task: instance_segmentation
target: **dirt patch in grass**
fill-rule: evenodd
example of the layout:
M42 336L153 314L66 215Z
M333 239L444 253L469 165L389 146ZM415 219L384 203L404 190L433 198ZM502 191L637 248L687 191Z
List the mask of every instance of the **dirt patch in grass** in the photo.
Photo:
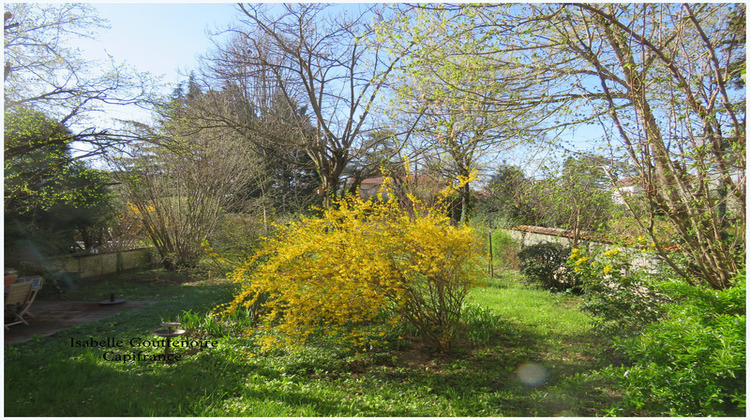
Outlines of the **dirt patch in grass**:
M408 348L404 350L397 350L391 352L397 361L397 365L412 369L422 369L435 364L435 362L448 357L446 355L434 352L429 346L420 340L414 337L405 337L404 340L408 342Z

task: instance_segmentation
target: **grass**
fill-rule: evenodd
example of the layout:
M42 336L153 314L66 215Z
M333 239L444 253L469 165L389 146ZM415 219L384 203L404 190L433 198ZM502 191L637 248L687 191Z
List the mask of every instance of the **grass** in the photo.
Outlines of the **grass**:
M183 360L171 364L160 362L114 362L102 360L103 349L70 347L70 336L78 339L115 337L126 341L134 337L146 337L162 321L183 319L195 324L196 314L203 314L230 298L234 285L187 275L149 271L105 278L67 292L62 298L100 300L112 291L130 300L158 300L159 304L63 331L55 336L5 348L5 416L460 416L504 416L599 415L615 397L606 384L588 382L580 375L608 364L603 340L589 332L588 319L577 310L577 299L525 287L511 271L473 292L465 342L453 355L434 354L411 338L386 350L355 353L328 345L323 338L298 352L275 351L261 354L249 339L234 333L221 336L217 348L183 351ZM202 325L220 336L221 327L208 322ZM144 351L150 355L161 350L148 349Z

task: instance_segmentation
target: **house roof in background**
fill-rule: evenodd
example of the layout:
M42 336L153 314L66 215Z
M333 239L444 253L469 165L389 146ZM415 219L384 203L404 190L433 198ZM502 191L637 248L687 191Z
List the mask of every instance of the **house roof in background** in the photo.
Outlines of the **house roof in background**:
M615 182L615 186L622 187L639 185L639 178L637 177L627 177L622 179Z
M368 178L361 181L361 184L381 185L384 181L384 177L375 177L373 178Z

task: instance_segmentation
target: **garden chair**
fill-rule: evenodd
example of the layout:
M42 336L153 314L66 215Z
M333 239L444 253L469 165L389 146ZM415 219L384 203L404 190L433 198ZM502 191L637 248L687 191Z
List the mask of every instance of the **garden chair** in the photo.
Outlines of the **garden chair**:
M45 280L41 277L35 276L37 277L21 277L16 280L16 283L30 282L33 284L31 293L26 303L26 307L24 311L25 315L32 317L35 316L28 310L35 299L39 291L42 287Z
M26 282L14 283L10 285L6 292L5 301L5 315L6 319L5 328L22 323L28 325L24 317L30 306L30 300L33 300L32 294L35 295L32 291L34 283L30 281Z

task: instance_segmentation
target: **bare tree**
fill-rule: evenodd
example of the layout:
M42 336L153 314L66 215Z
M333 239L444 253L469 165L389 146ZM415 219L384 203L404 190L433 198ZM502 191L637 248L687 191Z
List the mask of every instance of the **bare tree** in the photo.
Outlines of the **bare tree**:
M288 214L304 210L312 204L319 204L320 198L314 191L320 186L314 163L300 146L303 142L300 137L309 136L312 129L307 118L288 109L282 98L269 96L267 100L263 95L269 93L257 86L263 83L263 78L223 80L220 88L214 89L205 80L200 83L191 75L186 93L180 86L171 99L171 104L163 107L161 114L165 120L182 121L180 131L183 136L202 136L204 131L213 132L220 130L244 143L242 147L252 155L252 180L243 194L246 207L243 211L253 208L262 211L264 220L271 218L274 211ZM247 95L249 89L255 91L258 95ZM296 132L300 127L304 128L302 133Z
M160 255L165 268L172 270L182 267L195 265L203 252L202 241L209 238L219 225L226 210L235 206L242 197L242 193L254 175L253 155L244 141L223 128L205 129L198 135L182 133L185 122L171 120L163 123L158 129L148 133L145 141L130 148L132 158L122 159L119 175L128 192L128 199Z
M656 240L653 222L654 212L663 212L678 231L683 249L690 259L689 270L713 287L720 289L728 286L740 263L735 252L745 243L745 132L744 93L730 90L732 61L745 54L744 47L735 43L726 48L720 47L726 40L738 35L729 29L732 7L725 5L617 5L597 6L582 4L567 7L559 12L563 15L556 27L562 39L568 39L566 47L578 54L595 74L606 98L602 105L638 173L640 181L653 212L650 220L642 224L657 244L657 249L665 260L672 261ZM738 208L730 214L724 210L730 196ZM689 280L692 276L673 263L675 270ZM744 15L744 6L736 5L734 10Z
M321 180L326 205L330 204L330 198L340 192L340 178L347 164L362 150L366 140L375 137L366 135L372 127L368 123L373 105L388 73L393 69L395 59L366 41L372 30L365 23L367 12L351 18L344 15L330 17L330 7L316 4L279 5L282 10L280 16L274 16L271 10L261 5L239 5L242 16L242 26L231 31L234 35L230 43L222 47L213 61L212 73L231 85L251 104L266 102L262 106L245 108L251 114L263 109L270 109L270 101L284 107L288 116L285 135L281 136L267 124L251 124L252 118L217 118L243 132L246 137L258 144L281 143L304 150L311 159Z
M95 112L102 111L106 105L122 105L145 104L151 84L147 75L135 73L122 64L93 62L82 59L79 52L69 46L69 41L74 38L93 38L99 30L107 28L106 22L99 18L92 6L81 4L46 4L12 3L5 6L4 23L4 96L6 112L18 109L31 109L41 112L72 130L71 135L65 140L70 144L86 145L77 148L76 158L84 158L105 153L115 145L126 143L133 138L122 132L117 132L110 127L100 128L91 118ZM5 158L15 158L43 147L50 143L29 138L5 147Z

